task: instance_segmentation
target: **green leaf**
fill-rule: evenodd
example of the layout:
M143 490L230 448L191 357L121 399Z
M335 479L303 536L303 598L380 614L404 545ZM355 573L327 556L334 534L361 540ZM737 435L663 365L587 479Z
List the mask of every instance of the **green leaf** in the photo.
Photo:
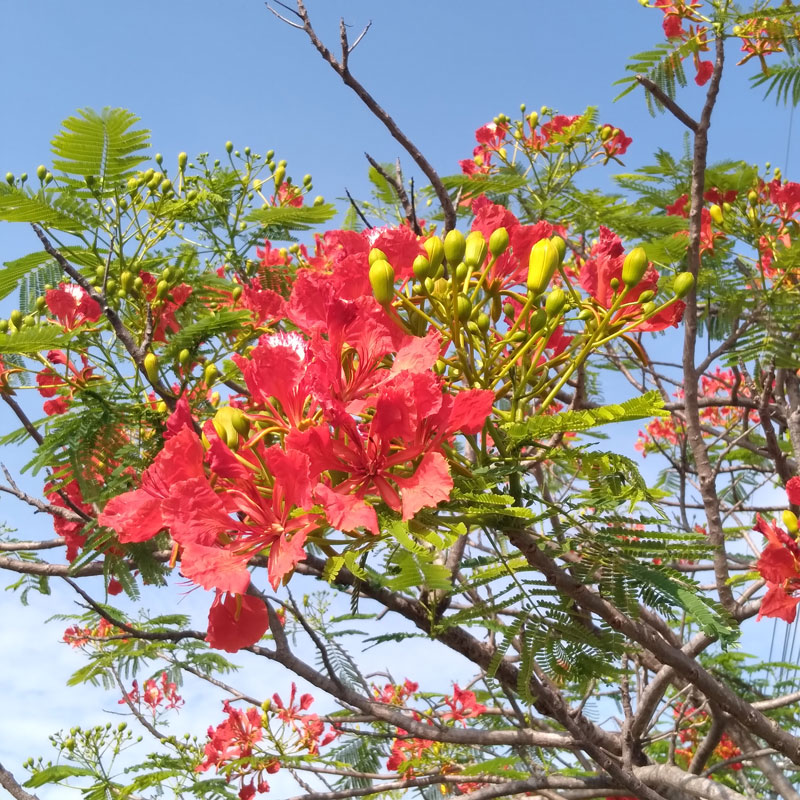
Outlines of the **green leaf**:
M175 358L184 349L193 350L205 341L240 327L243 322L249 319L251 313L245 310L233 311L226 310L213 315L205 316L192 323L185 326L172 337L165 352L168 357Z
M99 114L91 109L82 109L78 111L79 116L68 117L62 124L62 129L51 142L51 148L55 158L53 167L69 176L84 178L91 176L99 181L99 187L117 185L131 175L139 164L147 159L143 152L149 147L149 130L132 128L140 119L126 109L106 107Z
M33 196L15 187L11 187L5 184L0 184L0 221L12 222L35 223L67 232L79 232L86 226L80 221L79 215L68 213L49 203L40 195Z
M328 203L315 206L294 207L290 206L282 207L268 207L254 210L246 217L250 221L255 221L267 226L283 227L293 231L308 230L314 226L326 222L336 215L336 209L334 205Z
M65 337L62 329L57 326L53 325L45 327L24 328L20 331L0 336L0 354L10 353L27 354L61 348L68 346L70 340Z
M39 771L23 784L25 787L34 788L42 786L48 783L55 783L69 777L86 776L90 776L94 774L90 769L62 764L47 767Z
M4 262L4 268L0 270L0 299L6 297L14 290L21 280L26 274L42 265L52 261L52 257L47 253L43 251L38 251L8 262Z
M603 424L635 420L657 416L669 416L663 409L663 400L657 391L651 391L639 397L633 398L620 404L612 404L593 409L563 412L552 416L534 416L522 423L512 423L505 426L511 438L518 441L543 439L558 433L576 432L590 429Z
M477 175L473 176L463 175L452 175L441 178L443 185L449 190L460 190L462 194L469 195L485 193L491 193L504 194L523 187L527 186L527 178L523 175L512 173L504 173L497 175Z

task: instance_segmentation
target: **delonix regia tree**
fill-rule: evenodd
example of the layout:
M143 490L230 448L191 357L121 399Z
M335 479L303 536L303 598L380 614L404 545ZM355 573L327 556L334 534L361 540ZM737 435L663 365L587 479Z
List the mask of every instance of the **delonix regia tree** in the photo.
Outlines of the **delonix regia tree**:
M688 130L687 152L656 151L652 165L614 177L619 193L591 189L589 167L616 168L632 139L593 109L570 117L549 108L498 118L476 131L477 145L457 175L441 176L351 72L348 28L342 23L340 49L327 49L300 0L269 9L302 34L396 138L430 186L407 184L400 167L369 159L374 198L350 201L341 227L319 231L338 211L312 194L312 178L293 179L284 161L227 143L224 155L149 159L149 134L128 110L79 111L52 140L53 160L29 177L9 174L0 191L0 220L29 225L35 250L0 270L1 292L19 291L21 306L2 322L0 396L17 421L2 442L30 444L29 470L44 477L41 497L22 490L7 469L1 490L52 518L57 539L34 542L2 537L0 563L24 593L63 580L81 605L63 636L87 658L75 681L103 682L120 693L134 723L55 733L56 755L27 763L28 779L0 767L0 784L16 799L54 783L90 798L252 797L284 778L318 800L380 795L577 798L628 796L657 800L798 797L800 695L776 679L796 668L736 648L763 616L793 623L800 598L800 470L799 185L741 162L707 163L708 137L718 91L734 51L759 68L753 80L793 104L800 98L800 5L654 0L666 39L632 59L623 94L640 89L655 112L673 114ZM439 695L404 673L373 683L354 655L363 645L413 638L437 640L475 677ZM208 626L196 631L182 615L126 614L112 596L166 583L175 574L208 592ZM224 709L207 708L208 731L180 739L168 731L185 674L218 688ZM603 434L630 420L643 420L638 448L663 462L660 480L645 482L634 459L610 449ZM255 697L238 690L227 653L238 663L274 662L287 670L284 689ZM313 713L311 693L297 694L295 675L337 705L329 714ZM680 105L687 75L706 90L699 112Z

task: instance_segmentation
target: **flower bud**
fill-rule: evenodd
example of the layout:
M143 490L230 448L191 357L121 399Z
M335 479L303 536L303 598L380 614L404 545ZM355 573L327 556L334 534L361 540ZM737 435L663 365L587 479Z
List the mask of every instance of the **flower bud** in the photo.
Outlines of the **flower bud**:
M232 299L234 303L238 301L241 297L243 293L243 286L236 286L232 291Z
M787 509L782 512L783 522L789 533L793 535L798 532L798 517L791 511Z
M545 310L548 317L555 317L559 315L563 309L566 302L566 294L560 287L556 287L549 294L545 302Z
M507 229L504 227L500 227L491 234L488 245L489 251L493 257L497 257L503 253L507 248L509 244L509 235Z
M426 240L423 246L428 254L428 258L430 265L430 275L434 275L441 265L444 258L444 247L441 239L437 236L433 236Z
M643 304L642 305L642 311L645 317L647 317L654 313L656 309L656 305L652 300Z
M643 247L635 247L624 259L621 278L624 284L629 288L636 286L642 279L649 265L649 263L646 252Z
M215 364L211 363L206 366L204 370L203 377L205 384L209 386L213 384L219 376L219 370Z
M181 366L186 367L190 363L191 357L191 353L189 349L184 348L179 352L178 357L178 361Z
M652 290L646 290L639 295L638 300L641 303L645 303L651 301L654 297L656 293Z
M10 323L18 329L22 326L23 315L21 311L15 308L10 314L10 318L9 316Z
M225 143L225 149L228 154L231 154L233 150L233 144L230 140Z
M723 221L723 211L721 207L716 204L710 205L709 212L710 216L714 223L718 225L722 225Z
M444 241L444 255L448 265L453 266L457 265L463 260L466 246L466 241L464 235L459 231L455 229L448 232Z
M456 303L456 313L458 318L462 323L466 323L470 318L472 311L472 304L468 296L462 293L457 296Z
M566 243L564 239L557 235L555 235L550 238L551 243L554 245L558 254L559 264L563 262L566 254Z
M421 255L418 255L414 260L412 266L413 273L416 279L421 282L423 281L431 275L431 265L428 259Z
M487 333L490 327L491 323L490 317L484 312L481 312L478 316L476 320L476 324L480 333L485 334Z
M156 299L161 300L165 298L169 290L169 283L165 280L161 279L157 284L156 289Z
M463 283L469 271L467 264L462 262L455 268L455 278L458 283Z
M178 167L180 172L184 172L185 169L188 162L188 156L186 152L181 152L178 156Z
M286 172L285 167L279 165L276 169L273 174L275 189L279 188L284 181Z
M758 202L758 195L755 190L751 190L747 196L749 202L751 206L755 206Z
M547 312L542 308L538 308L536 312L530 316L528 327L528 331L532 334L544 328L547 322Z
M390 303L394 295L394 283L395 273L389 262L384 259L378 259L372 265L369 270L369 279L375 298L380 304L385 305Z
M369 251L368 260L369 266L372 266L376 260L383 260L388 261L388 258L384 252L378 248L373 248Z
M608 141L613 135L613 128L609 125L604 125L600 131L600 137L603 142Z
M488 248L484 235L478 230L470 232L466 238L463 260L467 267L475 269L480 268L485 260Z
M685 297L693 288L695 281L694 276L689 272L682 272L677 275L673 284L673 293L679 298Z
M532 130L536 128L538 124L539 118L539 112L533 111L528 117L528 121Z
M47 174L47 168L43 165L39 165L36 171L37 177L40 181L44 181Z
M529 268L526 285L531 295L538 296L547 288L560 261L558 250L552 241L548 239L541 239L532 248L529 260Z
M148 378L151 383L156 383L158 380L158 358L153 352L146 354L143 360L143 367Z

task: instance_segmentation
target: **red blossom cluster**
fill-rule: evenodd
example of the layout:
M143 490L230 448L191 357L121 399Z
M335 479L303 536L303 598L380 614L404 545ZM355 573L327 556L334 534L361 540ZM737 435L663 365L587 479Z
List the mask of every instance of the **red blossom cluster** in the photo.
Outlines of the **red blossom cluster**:
M423 338L408 335L373 297L368 275L371 246L385 252L401 280L410 278L412 261L421 251L421 243L408 228L363 233L328 231L293 283L288 303L270 291L251 286L243 296L257 308L264 298L274 333L264 334L246 356L233 355L250 394L235 399L202 426L203 438L198 437L188 400L184 395L167 423L166 445L142 476L139 487L109 500L98 521L116 531L121 543L145 542L166 529L180 548L182 575L217 594L209 616L208 642L232 652L257 641L269 625L263 601L245 594L250 580L249 559L268 549L268 577L276 588L305 556L305 540L333 528L355 536L380 533L375 504L380 501L405 519L448 498L453 485L443 448L456 433L478 434L492 408L494 392L475 388L449 393L432 369L443 347L436 331Z
M794 622L800 600L800 545L795 537L781 528L774 522L767 522L759 513L754 529L766 537L767 545L763 550L756 564L756 568L767 584L767 592L761 603L758 619L765 617L774 617L782 619L790 623ZM800 477L793 477L785 484L789 502L794 505L800 504ZM797 528L796 519L790 511L784 515L784 521L792 522L796 533Z
M467 175L482 174L487 174L491 171L493 155L502 147L509 131L508 125L491 122L482 126L475 131L475 138L478 143L473 152L473 158L459 161L462 172Z
M682 422L674 416L655 419L648 423L644 431L640 430L635 447L644 456L667 445L671 447L676 446L681 442L685 432ZM713 373L701 375L699 396L701 400L716 400L723 401L731 398L735 390L738 398L751 398L751 392L747 385L737 380L732 370L726 370L717 366ZM730 428L740 423L745 415L751 423L758 424L760 419L757 410L745 409L731 405L710 403L700 407L700 419L706 425L718 428ZM672 393L676 399L681 400L685 394L681 388Z
M707 36L708 32L707 25L700 24L707 21L696 12L701 7L703 3L684 0L654 0L654 6L662 10L664 14L663 29L667 39L682 39L693 43L692 52L696 73L695 82L700 86L704 85L710 78L713 72L713 62L700 59L700 53L709 51ZM690 23L686 29L684 23Z
M381 688L376 685L372 685L372 690L376 699L385 704L392 705L403 706L410 697L419 690L419 684L406 679L402 684L396 684L387 683Z
M154 720L159 710L179 709L184 703L184 699L177 693L177 685L169 680L165 670L161 675L159 680L153 679L147 679L141 692L137 681L133 680L131 690L125 694L123 698L118 701L119 704L131 704L136 705L141 709L142 704L148 706Z
M708 726L709 717L707 712L679 702L675 706L673 710L674 717L683 725L677 732L678 738L685 747L675 749L675 754L685 760L687 766L691 761L700 741L702 730ZM742 751L730 738L727 733L723 733L713 752L721 762L741 755ZM737 771L742 769L742 762L735 762L730 765L730 769Z
M290 698L285 704L277 693L273 695L273 705L270 710L277 709L273 715L293 734L293 748L307 751L309 755L318 755L320 747L328 744L338 737L338 731L333 728L325 729L324 723L316 713L306 714L300 712L307 710L315 700L310 694L304 693L296 703L297 686L292 682Z
M62 640L74 648L81 647L95 639L101 639L107 636L114 631L114 626L102 617L94 628L86 626L82 627L76 625L68 627L64 632Z
M725 233L713 227L711 214L709 208L703 207L701 211L700 250L701 254L707 253L714 254L715 241L727 239ZM689 199L687 194L682 194L671 204L666 206L666 215L671 216L679 216L688 219L689 215ZM721 192L716 189L711 189L704 194L704 199L709 203L732 202L737 198L737 192ZM677 236L688 236L688 229L675 234Z
M241 787L238 795L241 800L250 800L255 794L269 792L269 785L264 775L276 773L280 767L279 761L273 757L261 759L256 758L255 746L263 739L263 715L258 709L252 707L245 710L234 708L229 701L224 701L223 710L229 717L216 727L210 726L208 730L209 740L205 747L205 760L195 768L199 773L214 768L219 771L224 770L228 781L237 776L241 781Z

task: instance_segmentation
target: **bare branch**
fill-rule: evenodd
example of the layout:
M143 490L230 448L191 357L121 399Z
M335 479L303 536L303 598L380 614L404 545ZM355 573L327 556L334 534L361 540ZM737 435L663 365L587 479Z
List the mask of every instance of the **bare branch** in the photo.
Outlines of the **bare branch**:
M29 793L18 783L11 772L4 768L0 762L0 785L16 800L40 800L37 796Z
M353 48L348 49L345 26L343 22L339 30L343 48L342 61L338 60L319 38L311 23L309 15L302 0L297 0L297 11L293 12L302 22L302 26L282 18L288 24L296 28L302 28L316 50L346 84L351 89L408 153L429 181L442 207L445 232L455 228L457 218L454 204L439 175L417 147L400 128L389 114L351 73L347 63L347 57ZM280 16L274 10L270 9L276 16ZM362 32L358 41L364 36Z
M671 98L661 90L659 86L650 79L638 73L635 77L636 81L652 94L659 104L663 105L667 109L680 121L694 133L698 132L699 124Z

